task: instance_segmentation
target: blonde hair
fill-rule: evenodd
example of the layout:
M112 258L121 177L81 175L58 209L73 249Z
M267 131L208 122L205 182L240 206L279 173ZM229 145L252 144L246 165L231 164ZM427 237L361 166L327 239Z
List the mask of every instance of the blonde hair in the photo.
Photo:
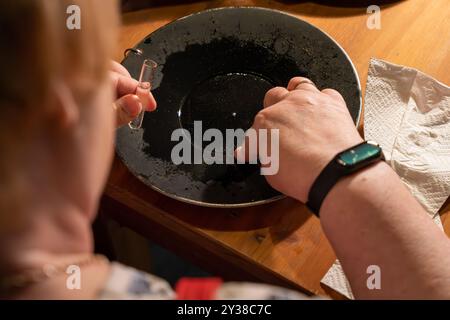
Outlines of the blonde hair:
M0 62L0 105L4 108L9 105L13 105L14 109L30 107L36 99L46 99L52 81L64 78L71 81L73 85L93 88L91 83L99 80L105 75L115 42L117 21L117 5L115 0L16 0L0 2L0 19L2 34L0 45L1 57ZM70 15L65 12L71 4L79 5L81 16L81 29L69 30L65 22ZM76 78L78 83L73 83Z
M14 160L14 156L20 156L20 149L26 147L24 140L35 133L48 119L48 114L52 107L51 90L54 82L64 80L74 92L77 99L83 99L95 91L96 85L106 77L109 64L115 48L118 22L118 4L116 0L16 0L12 1L0 1L0 156L0 211L4 209L5 195L11 193L12 183L9 178L17 173L10 170L7 164ZM69 30L66 23L71 14L66 11L71 4L80 7L81 29ZM0 224L3 222L4 215L0 212Z

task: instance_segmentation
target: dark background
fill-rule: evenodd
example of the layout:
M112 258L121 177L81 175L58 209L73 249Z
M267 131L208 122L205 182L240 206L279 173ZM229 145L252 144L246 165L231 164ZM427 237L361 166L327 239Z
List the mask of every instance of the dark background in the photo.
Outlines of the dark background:
M274 1L267 0L267 3L273 2L290 3L312 2L330 6L343 7L357 7L366 8L370 5L381 5L399 2L399 0L314 0L310 1L300 0L272 0ZM203 2L205 1L191 0L121 0L122 4L122 11L125 12L132 11L154 6L174 5L178 4L199 2ZM252 1L230 0L210 0L211 4L215 6L231 6L248 5Z

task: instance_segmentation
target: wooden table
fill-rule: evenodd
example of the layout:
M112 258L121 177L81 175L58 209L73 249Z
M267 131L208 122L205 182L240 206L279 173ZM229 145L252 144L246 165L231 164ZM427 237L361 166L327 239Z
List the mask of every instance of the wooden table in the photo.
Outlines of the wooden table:
M322 286L320 281L335 259L334 253L323 233L318 219L310 214L302 204L292 199L288 199L262 206L239 209L214 209L197 207L172 200L148 188L130 174L125 166L116 158L105 193L110 215L123 224L195 262L207 270L232 280L247 280L271 283L315 294L333 294L331 290ZM124 15L120 38L120 46L116 59L121 61L123 49L133 46L152 31L179 17L208 8L232 5L253 5L278 9L288 12L317 26L336 39L347 52L356 66L364 91L367 74L369 59L375 57L417 68L445 83L450 83L450 44L449 40L450 24L450 11L447 0L412 0L382 6L381 30L369 30L366 26L367 15L365 7L356 8L332 7L311 3L296 3L285 1L209 1L157 7ZM450 205L448 200L441 212L446 232L450 235Z

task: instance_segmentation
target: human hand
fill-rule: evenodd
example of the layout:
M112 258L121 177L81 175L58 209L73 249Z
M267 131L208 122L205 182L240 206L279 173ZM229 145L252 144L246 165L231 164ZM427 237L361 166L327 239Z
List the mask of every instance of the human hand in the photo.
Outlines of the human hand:
M308 196L309 190L314 181L321 171L335 155L344 150L363 141L356 128L349 113L344 100L338 92L332 89L325 89L320 92L309 79L301 77L292 78L287 87L276 87L268 91L264 100L264 108L256 116L252 127L256 130L263 129L279 129L279 168L278 173L266 176L268 183L274 188L287 195L306 203ZM249 147L243 148L237 148L236 153L239 158ZM247 138L244 143L248 144L249 140ZM245 157L249 158L248 151ZM270 142L268 148L270 154Z
M132 120L140 113L143 108L146 111L155 111L157 104L151 92L145 93L145 97L138 97L136 94L136 90L138 85L138 81L132 78L128 71L120 64L112 60L110 75L116 94L116 100L113 106L116 113L116 123L117 127L127 124Z

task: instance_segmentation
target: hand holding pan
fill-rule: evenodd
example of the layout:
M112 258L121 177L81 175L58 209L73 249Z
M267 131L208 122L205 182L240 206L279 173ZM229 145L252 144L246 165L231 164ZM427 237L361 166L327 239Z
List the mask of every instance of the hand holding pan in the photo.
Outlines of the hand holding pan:
M357 74L349 58L340 46L326 34L308 23L285 13L274 10L247 7L243 8L223 8L204 11L174 21L157 30L138 43L134 50L141 49L141 56L128 54L122 63L136 79L140 75L143 59L150 58L157 63L152 84L152 92L159 106L151 115L144 117L141 129L135 129L125 126L117 131L116 152L130 171L144 183L154 189L170 197L193 204L218 207L239 207L266 203L284 197L280 193L271 188L261 174L259 164L175 164L171 157L171 151L178 142L172 140L172 133L181 127L194 136L196 123L201 121L203 132L213 127L225 133L226 129L250 128L256 115L263 107L265 92L276 86L286 87L291 78L299 76L311 79L318 89L333 88L342 93L355 125L359 120L361 105L360 85ZM204 146L193 143L192 150Z

